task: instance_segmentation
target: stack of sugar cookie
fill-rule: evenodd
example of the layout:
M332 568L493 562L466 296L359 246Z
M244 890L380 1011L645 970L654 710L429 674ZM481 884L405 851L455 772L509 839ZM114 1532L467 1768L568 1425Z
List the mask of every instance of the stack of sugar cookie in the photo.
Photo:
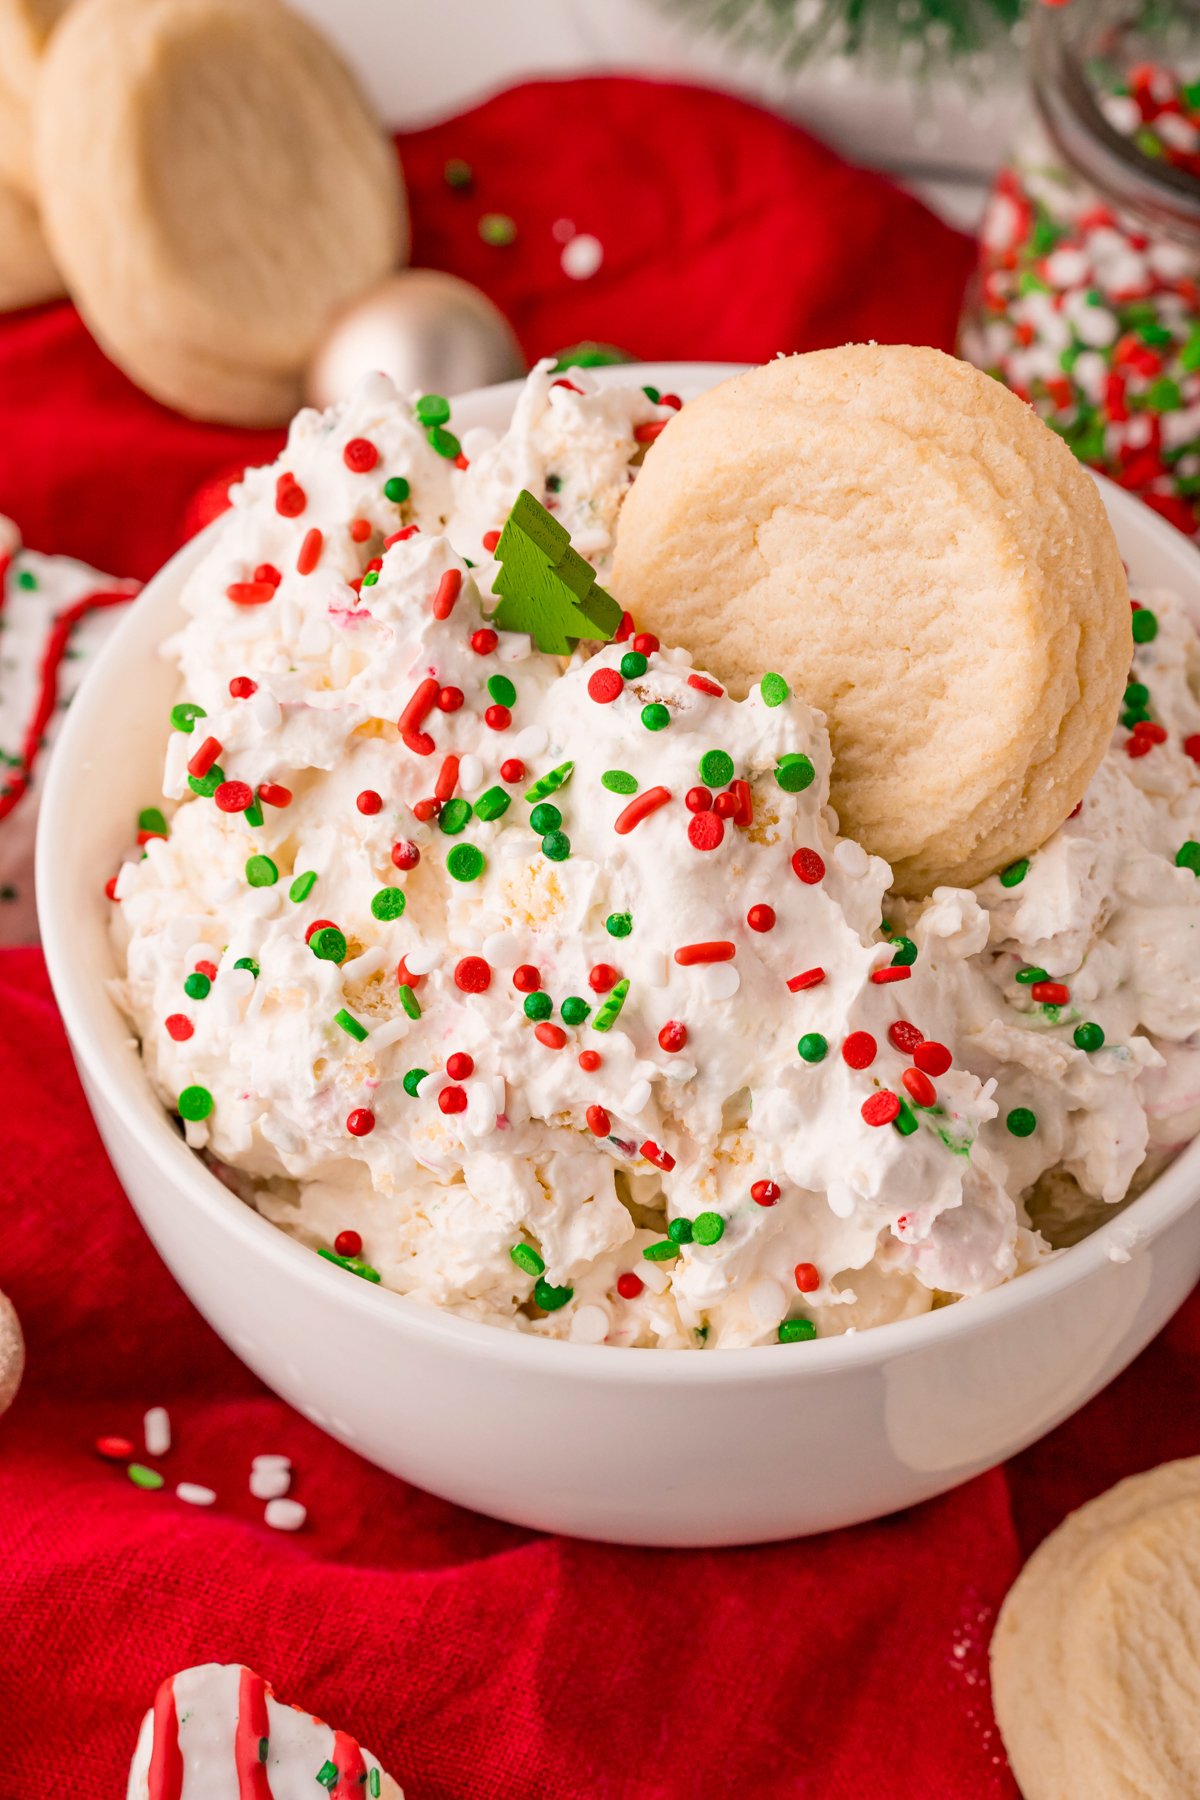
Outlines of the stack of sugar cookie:
M408 243L407 209L395 152L355 82L324 39L276 0L0 0L0 67L17 97L0 90L0 228L7 232L7 287L0 286L0 303L12 305L50 296L65 285L101 346L144 390L189 414L245 424L283 423L300 405L302 373L336 311L405 259Z

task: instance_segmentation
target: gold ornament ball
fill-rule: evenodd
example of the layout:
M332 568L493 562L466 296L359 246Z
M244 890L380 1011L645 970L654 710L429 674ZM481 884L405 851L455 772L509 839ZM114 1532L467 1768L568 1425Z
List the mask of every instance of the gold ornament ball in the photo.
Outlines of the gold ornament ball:
M387 277L341 313L333 323L309 365L304 384L307 403L322 409L344 399L364 374L379 370L389 375L403 392L434 392L452 395L523 375L527 367L513 331L499 310L477 288L458 278L433 270L404 270Z
M14 1307L4 1294L0 1292L0 1414L4 1413L11 1404L19 1387L24 1367L24 1344L20 1324Z

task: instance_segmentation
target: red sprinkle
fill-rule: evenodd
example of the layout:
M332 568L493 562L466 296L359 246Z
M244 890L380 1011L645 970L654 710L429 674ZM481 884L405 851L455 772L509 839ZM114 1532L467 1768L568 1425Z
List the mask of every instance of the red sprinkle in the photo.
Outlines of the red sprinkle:
M801 1262L796 1265L794 1272L794 1278L798 1290L805 1293L815 1291L820 1285L820 1275L814 1264L807 1262Z
M734 819L738 811L738 803L737 798L730 789L717 795L714 801L714 810L720 819Z
M481 541L483 549L490 554L496 550L500 540L501 532L494 529L484 533Z
M668 1152L662 1149L651 1140L647 1139L640 1146L641 1155L661 1170L668 1172L676 1166L676 1159Z
M589 1129L595 1136L603 1138L609 1135L611 1128L611 1121L609 1115L605 1109L598 1105L591 1105L586 1110L586 1121Z
M438 620L445 620L450 617L462 587L462 572L457 569L449 569L441 576L432 604L433 616Z
M490 987L492 976L491 966L482 956L472 955L460 959L455 968L454 975L455 984L462 991L470 993L482 993Z
M705 786L698 785L688 789L683 800L688 811L694 813L704 812L711 809L713 805L713 796L711 790Z
M193 1034L194 1028L192 1022L186 1015L180 1014L168 1015L165 1021L165 1026L169 1035L174 1041L181 1042L188 1040Z
M217 965L210 960L202 959L195 964L196 972L203 974L211 981L215 980L218 972Z
M95 1441L95 1451L104 1459L114 1461L124 1461L133 1456L134 1446L130 1439L118 1436L102 1436Z
M464 693L460 688L453 686L448 686L440 689L437 696L436 705L439 710L445 713L451 713L460 709L464 703Z
M736 945L726 941L710 941L681 946L674 952L674 961L681 966L689 966L729 961L733 959L736 953Z
M1127 739L1125 747L1127 755L1131 758L1137 759L1149 754L1155 745L1148 738L1132 735Z
M631 613L627 609L622 612L621 620L613 640L618 643L622 643L628 640L634 631L634 621Z
M519 992L526 993L538 991L541 986L540 972L536 966L530 965L520 965L514 971L512 978L513 985Z
M392 846L391 859L394 865L400 870L409 870L415 867L420 862L421 854L417 845L407 840L399 840Z
M742 779L735 779L731 785L730 791L735 801L734 822L739 828L747 828L753 823L753 807L751 790L748 783Z
M424 823L438 816L441 809L441 802L431 796L417 801L412 808L414 816L418 821Z
M816 851L809 848L800 848L791 857L791 865L794 873L805 884L812 885L820 882L825 876L826 866L822 858Z
M538 1041L548 1048L556 1050L563 1048L567 1042L566 1032L560 1027L544 1020L535 1026L535 1035Z
M776 923L777 916L774 908L766 903L757 903L750 908L747 914L747 925L754 931L758 933L764 933L773 929Z
M903 1054L915 1056L918 1046L925 1041L921 1032L916 1026L905 1020L898 1020L889 1026L887 1035L890 1043Z
M439 1109L446 1115L462 1113L467 1107L467 1097L464 1089L460 1086L452 1085L444 1088L439 1091L437 1098Z
M671 798L670 790L660 786L649 789L638 795L625 806L614 822L614 831L620 835L626 835L648 816L669 802Z
M849 1067L859 1070L869 1067L876 1057L878 1047L875 1038L867 1031L856 1031L848 1035L842 1046L842 1057Z
M360 813L367 816L377 814L382 808L382 798L375 790L364 790L356 797L356 806Z
M720 846L724 836L724 825L720 816L715 812L701 812L694 815L690 820L688 826L688 839L694 849L704 852L714 850Z
M814 967L789 979L786 984L790 992L802 991L819 985L825 981L826 973L822 967Z
M610 668L602 668L593 672L588 681L587 690L590 698L596 703L605 704L613 702L622 693L624 682L618 670Z
M104 892L107 899L111 901L115 902L117 898L116 893L116 876L109 878L104 885Z
M276 588L271 582L259 580L234 582L226 590L226 596L232 603L242 606L253 606L265 604L274 598Z
M189 774L198 779L202 779L213 766L221 752L223 745L214 737L210 736L204 740L187 764Z
M1034 1001L1042 1004L1065 1005L1070 999L1069 989L1062 983L1055 981L1041 981L1033 984L1029 991Z
M473 1058L466 1052L455 1052L448 1057L445 1065L447 1074L456 1082L466 1081L473 1074L475 1066Z
M750 1190L752 1200L757 1204L764 1207L770 1207L777 1203L781 1195L781 1190L778 1184L768 1179L760 1179L753 1183Z
M1153 721L1145 720L1136 723L1133 728L1134 736L1145 739L1154 744L1160 744L1167 741L1168 733L1162 725Z
M374 1128L376 1122L374 1113L367 1108L360 1108L352 1111L347 1117L346 1126L349 1133L357 1137L367 1136Z
M289 472L284 472L276 480L276 509L283 517L297 517L305 510L307 499L305 492Z
M379 459L377 450L369 440L359 437L350 440L344 448L343 457L347 467L357 473L366 473L375 467Z
M886 967L872 971L870 977L871 981L877 985L885 985L909 979L912 973L911 967L906 965Z
M368 520L362 517L353 519L348 527L352 541L359 543L364 542L370 537L372 528Z
M240 781L225 781L218 786L214 795L214 801L219 810L229 814L243 812L253 804L254 796L252 788L247 783Z
M509 784L516 784L524 779L526 771L524 762L520 759L512 758L504 761L501 765L500 772L502 780Z
M308 530L302 542L297 556L296 569L299 574L307 575L313 572L318 565L323 547L323 533L320 528L314 527Z
M238 676L231 679L229 683L229 691L232 698L239 699L250 698L257 690L257 683L247 676Z
M626 1271L619 1276L616 1283L617 1291L622 1298L629 1300L637 1298L644 1290L644 1283L640 1277L631 1271Z
M905 1070L902 1076L903 1083L910 1096L917 1105L926 1108L936 1105L937 1093L930 1077L915 1066Z
M687 1025L680 1021L670 1020L659 1030L658 1037L659 1046L666 1052L673 1054L682 1050L688 1041Z
M484 721L488 728L498 732L509 729L512 722L512 713L506 706L499 704L493 704L486 709L484 715Z
M419 533L420 528L415 524L410 524L399 529L385 538L384 545L385 552L398 542L407 541Z
M280 784L267 782L260 784L257 790L257 796L265 804L281 809L291 804L293 796L291 790Z
M725 690L716 682L705 676L693 673L688 676L688 685L703 693L716 697L723 697Z
M611 965L603 964L597 964L589 971L588 984L595 993L607 993L615 986L620 977L618 970Z
M457 755L449 754L444 759L437 777L434 790L434 797L443 804L451 798L458 783L460 762Z
M405 958L402 957L398 964L396 974L397 985L405 986L415 991L419 986L424 977L422 975L414 974L408 970Z
M593 1050L585 1050L578 1055L578 1065L584 1072L592 1073L599 1069L602 1059L599 1053Z
M670 421L662 420L660 421L649 421L636 426L633 433L636 442L643 444L652 443L662 432Z
M363 1248L361 1235L353 1229L346 1229L341 1231L336 1235L333 1247L336 1254L343 1257L356 1258L360 1256Z
M946 1046L935 1040L925 1040L910 1049L913 1062L918 1070L931 1077L938 1077L947 1072L952 1065L952 1054Z
M861 1116L868 1125L881 1127L891 1123L899 1116L901 1104L898 1096L889 1090L880 1090L868 1098L861 1107Z
M1192 734L1183 740L1182 748L1187 756L1194 761L1200 762L1200 734Z
M498 638L497 634L492 628L484 627L476 630L472 635L470 641L471 648L476 654L485 655L492 653L497 648Z
M398 729L402 737L407 740L409 734L415 734L423 721L435 705L439 691L439 683L431 675L421 681L406 705L398 720Z
M634 635L632 642L632 650L648 657L660 649L660 639L651 632L639 632Z

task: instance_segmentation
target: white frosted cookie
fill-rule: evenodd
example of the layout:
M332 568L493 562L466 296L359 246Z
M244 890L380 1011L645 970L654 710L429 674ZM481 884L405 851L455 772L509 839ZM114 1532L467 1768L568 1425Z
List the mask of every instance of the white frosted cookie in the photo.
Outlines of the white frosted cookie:
M270 1795L271 1800L310 1800L313 1795L354 1796L356 1800L404 1800L400 1787L348 1733L331 1727L299 1706L279 1702L269 1684L244 1665L210 1663L186 1669L163 1682L141 1728L129 1775L126 1800L240 1800L246 1795Z
M828 715L835 757L831 797L844 830L892 864L899 892L922 896L940 882L969 885L1036 848L1074 810L1114 728L1132 651L1129 600L1120 556L1096 488L1065 446L1021 401L971 366L931 349L871 345L783 358L727 381L682 408L652 448L621 513L611 588L640 626L691 648L698 662L744 693L764 671L776 671Z
M1024 1800L1191 1800L1200 1795L1200 1458L1190 1458L1132 1477L1072 1514L1035 1552L1004 1601L991 1646L992 1688L998 1724Z
M12 310L58 297L63 293L63 284L45 239L34 203L21 191L0 178L0 311Z
M23 1372L25 1357L23 1336L15 1308L4 1294L0 1292L0 1414L4 1413L11 1404L18 1390Z
M359 88L324 39L276 0L78 0L52 35L39 80L35 109L36 162L47 233L79 309L104 349L150 392L194 415L250 423L282 421L293 408L300 374L334 312L392 268L408 252L406 210L396 157Z

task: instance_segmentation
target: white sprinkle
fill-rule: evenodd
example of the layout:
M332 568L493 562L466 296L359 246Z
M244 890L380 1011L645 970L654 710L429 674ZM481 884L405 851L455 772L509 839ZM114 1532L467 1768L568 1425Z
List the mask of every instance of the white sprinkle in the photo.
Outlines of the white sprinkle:
M637 1266L637 1271L647 1289L656 1294L663 1294L670 1284L670 1273L664 1264L642 1259Z
M216 1491L204 1485L188 1482L180 1482L175 1489L176 1497L187 1504L198 1506L208 1506L214 1504L217 1498Z
M853 1215L856 1204L856 1197L852 1189L846 1184L838 1180L833 1180L827 1190L827 1202L831 1211L839 1218L848 1218Z
M599 1305L585 1304L576 1310L571 1320L569 1333L571 1340L582 1343L601 1344L609 1333L610 1321L607 1311Z
M670 1079L685 1081L690 1080L697 1072L697 1066L692 1062L684 1058L673 1058L661 1065L661 1073Z
M307 1518L306 1508L300 1503L291 1499L277 1498L268 1501L264 1513L265 1522L271 1528L284 1531L296 1531L302 1528Z
M249 703L253 718L264 734L276 731L282 720L282 708L270 690L260 685L256 693L251 696Z
M495 968L516 967L517 953L515 938L510 932L501 931L488 936L483 942L482 953L486 960Z
M650 1102L652 1090L650 1081L643 1078L633 1084L619 1109L622 1115L631 1118L636 1118Z
M268 1467L283 1467L290 1470L292 1466L290 1457L282 1453L258 1453L252 1460L252 1469Z
M252 1468L249 1480L249 1491L255 1498L266 1501L277 1499L287 1494L291 1481L291 1467L267 1465Z
M734 997L740 986L740 976L734 962L708 964L702 968L700 984L704 998L709 1001L721 1001Z
M171 1449L171 1428L169 1414L164 1407L152 1407L145 1412L143 1420L144 1441L147 1455L153 1458L164 1457Z
M481 758L471 753L467 753L460 758L459 769L459 784L464 794L472 794L481 787L484 779L484 770Z
M200 941L191 945L185 953L185 961L189 970L193 970L200 961L217 961L218 957L213 946L205 941Z
M209 1139L208 1125L203 1121L186 1120L184 1124L184 1131L185 1141L189 1147L195 1150L201 1150L207 1146Z
M405 951L404 959L406 967L411 974L424 975L436 968L441 959L441 954L436 948L419 942Z
M385 1021L371 1031L369 1041L372 1051L382 1050L401 1040L408 1032L410 1022L406 1015L400 1013L393 1018Z
M835 863L839 869L849 877L858 878L866 874L869 867L869 858L867 852L855 840L843 839L836 844L833 855Z
M560 259L563 272L572 280L584 280L590 278L599 270L603 260L603 245L594 235L581 233L569 240L563 248Z
M450 1084L444 1070L436 1070L427 1074L417 1086L417 1097L423 1099L435 1097L444 1088Z
M752 1315L761 1322L768 1324L777 1324L784 1316L787 1306L786 1294L780 1282L770 1277L763 1277L752 1283L747 1293L747 1304Z
M545 749L548 742L548 734L545 727L535 723L519 732L508 747L512 756L522 760L528 760L540 756Z
M391 959L387 949L380 944L369 948L357 957L344 963L341 970L343 978L353 981L365 979L386 967Z
M515 664L526 660L532 652L533 645L531 636L527 633L499 632L497 645L494 655L498 661L508 664Z

